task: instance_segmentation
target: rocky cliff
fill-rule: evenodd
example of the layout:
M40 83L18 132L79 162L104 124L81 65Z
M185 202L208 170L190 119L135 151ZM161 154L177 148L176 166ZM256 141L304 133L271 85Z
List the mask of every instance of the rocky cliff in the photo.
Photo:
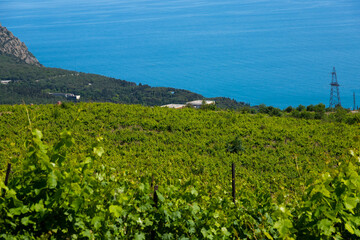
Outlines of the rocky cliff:
M34 56L28 49L24 43L22 42L16 37L8 30L0 24L0 52L1 54L5 54L12 55L20 59L26 63L31 65L42 66L39 62Z

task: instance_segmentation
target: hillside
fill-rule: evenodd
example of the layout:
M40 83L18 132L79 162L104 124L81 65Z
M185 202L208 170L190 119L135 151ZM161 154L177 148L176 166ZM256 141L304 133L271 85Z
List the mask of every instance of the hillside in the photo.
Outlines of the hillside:
M63 97L49 95L49 93L70 93L81 96L80 101L87 102L107 102L131 104L139 104L151 106L162 105L173 103L185 103L192 100L205 99L202 95L185 90L166 87L153 87L104 76L93 74L83 73L54 68L43 67L37 60L28 50L26 46L8 30L0 25L0 80L7 81L12 81L0 83L0 104L12 104L31 103L36 104L55 103L59 100L65 102L70 100ZM211 98L216 101L219 107L236 109L248 105L242 102L238 102L229 98L219 97L220 98Z
M175 172L184 170L183 162L194 162L186 167L188 173L201 171L206 175L226 175L227 169L216 173L212 172L218 161L229 164L233 161L241 163L250 184L259 181L268 181L274 172L280 173L276 181L280 184L285 184L289 181L299 181L297 167L305 174L301 178L305 178L307 173L320 172L348 158L348 150L357 146L358 136L358 125L338 124L315 120L306 120L287 117L270 117L264 114L243 114L233 111L206 111L191 109L176 110L157 107L153 108L134 105L103 103L69 103L62 106L52 105L40 105L28 106L32 128L38 128L44 133L45 141L50 142L54 141L58 133L65 129L71 130L78 145L78 150L86 149L96 137L102 136L104 146L110 161L120 165L120 161L125 161L123 164L131 168L145 170L149 163L159 161L167 164L158 166L157 172L163 174L168 172L168 163L172 162L171 178L177 178ZM0 136L1 150L0 159L9 159L13 154L8 145L11 141L21 148L24 142L25 135L21 135L28 127L29 123L24 105L0 105ZM237 136L241 138L244 151L240 159L226 152L227 144ZM143 159L148 159L146 164ZM261 175L255 174L262 171Z
M233 111L207 111L191 109L179 110L133 105L94 103L67 104L61 105L0 106L0 170L0 188L5 190L3 181L7 162L13 163L7 191L5 197L0 197L0 231L7 234L0 237L21 236L62 239L77 237L96 239L107 238L142 239L359 239L360 185L358 160L349 153L358 156L359 137L358 126L284 117L272 117L262 114L243 114ZM235 183L236 192L234 200L231 194L231 163L236 165ZM154 194L154 185L158 185L160 189Z
M4 27L0 24L0 53L12 55L16 57L22 61L28 64L38 66L42 66L39 62L35 57L28 49L25 44L12 34L8 29Z
M81 73L59 69L33 66L18 61L13 56L0 55L0 69L1 79L12 80L12 82L0 85L0 104L21 104L23 99L27 103L56 103L57 100L66 101L64 97L54 97L48 94L49 92L62 93L71 93L81 95L81 101L92 101L139 104L150 105L161 105L169 102L184 102L197 99L203 99L201 95L193 93L189 91L171 88L153 88L147 85L138 85L134 83L98 75Z

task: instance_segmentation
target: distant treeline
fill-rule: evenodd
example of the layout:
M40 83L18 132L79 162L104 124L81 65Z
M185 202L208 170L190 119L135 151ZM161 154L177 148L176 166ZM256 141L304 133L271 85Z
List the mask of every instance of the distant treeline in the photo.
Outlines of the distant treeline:
M327 121L332 122L340 122L350 124L360 123L360 113L351 113L351 111L340 106L333 108L327 108L324 104L320 103L316 105L311 104L307 106L301 105L295 107L289 106L282 110L278 108L271 106L267 106L264 104L252 107L246 106L239 109L240 112L245 113L250 113L254 114L259 113L266 114L270 116L279 116L292 117L300 119L314 119Z

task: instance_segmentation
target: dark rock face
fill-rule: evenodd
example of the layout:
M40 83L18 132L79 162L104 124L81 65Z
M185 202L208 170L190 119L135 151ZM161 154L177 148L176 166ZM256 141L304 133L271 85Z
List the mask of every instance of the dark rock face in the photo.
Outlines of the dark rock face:
M0 53L5 54L12 55L20 59L26 63L29 64L37 66L42 66L32 53L28 51L28 49L24 43L22 42L16 37L8 30L0 24Z

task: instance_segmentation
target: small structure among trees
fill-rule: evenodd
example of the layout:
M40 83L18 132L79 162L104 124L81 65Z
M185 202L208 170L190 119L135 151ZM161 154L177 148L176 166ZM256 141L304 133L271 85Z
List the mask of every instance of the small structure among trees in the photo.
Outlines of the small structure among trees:
M215 101L207 100L194 100L196 101L192 101L185 103L187 104L169 104L161 106L161 107L165 107L179 109L186 107L190 107L197 108L197 109L206 107L210 106L214 106L215 108Z
M67 98L67 99L75 101L80 100L80 95L76 95L72 93L49 93L50 95L57 96L61 96Z
M200 108L204 105L215 105L215 101L209 100L194 100L196 101L191 101L186 103L186 105L191 106L195 108Z

